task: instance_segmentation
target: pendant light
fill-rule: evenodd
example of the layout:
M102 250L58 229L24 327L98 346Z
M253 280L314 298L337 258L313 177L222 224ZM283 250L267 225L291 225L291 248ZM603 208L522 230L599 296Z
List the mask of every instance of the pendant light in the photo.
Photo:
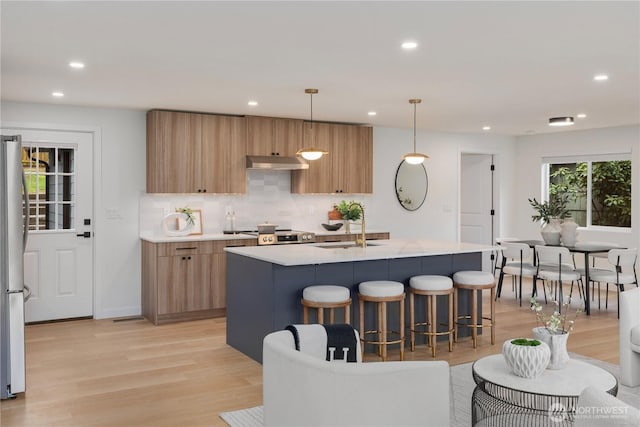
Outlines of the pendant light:
M413 148L413 152L404 155L403 158L406 162L410 164L415 165L423 163L425 159L429 158L427 155L417 152L416 147L416 104L421 103L421 99L410 99L408 103L413 104L414 108L414 123Z
M297 151L296 155L310 161L320 159L323 155L328 154L328 151L318 148L313 146L314 137L313 128L313 95L318 93L318 89L305 89L305 93L310 95L310 124L311 146L307 148L303 148Z

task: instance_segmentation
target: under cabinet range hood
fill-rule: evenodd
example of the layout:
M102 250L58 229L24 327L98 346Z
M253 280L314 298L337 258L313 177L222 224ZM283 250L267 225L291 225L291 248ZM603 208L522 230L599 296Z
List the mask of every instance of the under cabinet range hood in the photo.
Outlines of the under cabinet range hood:
M303 160L297 157L271 156L266 156L248 155L246 158L246 165L247 169L274 170L299 170L308 169L309 165Z

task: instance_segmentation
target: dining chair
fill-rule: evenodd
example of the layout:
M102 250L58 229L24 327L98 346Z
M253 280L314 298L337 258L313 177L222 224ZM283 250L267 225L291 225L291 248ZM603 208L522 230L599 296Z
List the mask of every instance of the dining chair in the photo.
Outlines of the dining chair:
M591 263L589 270L591 274L596 271L608 271L607 268L598 267L595 260L602 259L606 260L608 257L608 252L597 252L590 254ZM578 243L576 246L584 247L595 246L620 247L622 246L616 243L596 241L586 241ZM576 266L575 253L572 253L574 265L576 267L576 271L580 273L583 278L585 275L585 268ZM595 288L596 282L591 281L591 296L592 301L595 301ZM601 302L600 293L601 295L600 283L598 282L598 310L601 306Z
M504 275L511 275L514 281L518 276L518 287L516 287L516 299L519 294L520 306L522 306L522 277L529 277L534 278L534 283L537 272L537 267L527 260L532 258L532 250L529 245L522 243L517 243L505 241L500 244L504 247L502 252L503 262L502 261L498 290L496 297L500 296ZM532 296L535 296L535 286L532 290ZM508 259L512 259L509 263Z
M559 310L561 310L564 301L563 296L563 281L571 281L571 289L569 298L571 298L574 282L579 280L581 276L574 268L571 255L569 249L565 247L557 246L536 245L535 250L537 261L537 272L534 278L534 290L537 284L537 279L542 279L544 288L544 281L549 281L556 285L555 288L554 298L558 303Z
M619 317L619 297L620 291L624 291L624 285L634 284L638 287L637 275L635 269L638 249L634 248L632 249L611 249L608 253L608 261L614 268L614 270L599 270L590 272L590 282L604 282L607 284L606 291L605 308L608 308L608 294L609 284L616 285L618 308L618 319Z
M502 266L506 259L505 258L502 250L497 249L492 253L493 259L493 273L495 277L496 271L501 270ZM499 237L494 239L497 246L501 246L505 242L511 242L518 241L521 239L514 237ZM512 290L516 291L515 290L515 282L512 282ZM499 297L499 293L497 293L496 296Z

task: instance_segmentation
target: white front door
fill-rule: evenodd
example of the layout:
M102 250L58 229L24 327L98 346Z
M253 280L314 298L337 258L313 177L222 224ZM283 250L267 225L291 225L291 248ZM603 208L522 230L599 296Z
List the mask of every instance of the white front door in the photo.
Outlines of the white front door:
M24 257L25 273L25 282L32 294L25 305L25 322L31 322L89 316L93 316L93 222L92 201L93 174L92 170L93 148L93 133L21 129L2 129L2 135L22 134L23 156L23 165L30 194L30 221L28 242Z
M491 166L493 162L491 154L462 154L461 159L461 242L487 244L493 244L493 217L491 213L493 208L492 185L492 173Z

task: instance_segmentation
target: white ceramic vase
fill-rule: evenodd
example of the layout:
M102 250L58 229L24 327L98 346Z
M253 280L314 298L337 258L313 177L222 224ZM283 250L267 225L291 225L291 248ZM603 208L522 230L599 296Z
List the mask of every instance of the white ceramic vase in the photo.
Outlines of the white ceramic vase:
M569 336L568 332L553 334L548 331L545 327L537 327L533 329L533 334L535 338L545 343L549 346L551 353L550 361L547 368L552 370L563 369L570 360L567 349L567 341Z
M568 218L562 221L561 228L561 236L562 244L567 247L574 247L577 241L577 230L578 226L572 218Z
M544 224L541 229L541 234L545 244L550 245L560 245L561 235L560 218L550 218L549 221Z
M546 343L541 341L539 346L526 346L513 344L511 339L504 342L502 350L502 353L508 366L515 375L525 378L537 378L547 367L550 360L550 351L549 347Z
M189 235L193 228L194 224L187 221L188 218L187 214L179 212L171 212L163 217L160 225L163 233L167 236L174 237L184 236ZM183 228L179 228L179 224L184 224Z

